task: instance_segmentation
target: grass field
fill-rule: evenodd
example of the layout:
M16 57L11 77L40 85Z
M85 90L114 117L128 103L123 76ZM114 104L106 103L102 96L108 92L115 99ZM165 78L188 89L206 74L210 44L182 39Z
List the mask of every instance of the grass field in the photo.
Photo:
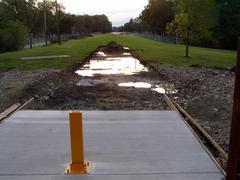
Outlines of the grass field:
M50 45L31 49L26 49L16 52L0 53L0 69L15 68L21 70L34 70L44 68L48 68L65 69L68 67L73 65L74 63L82 61L86 57L100 45L104 45L110 43L108 42L114 41L122 45L127 46L133 50L135 55L143 60L155 62L165 64L172 64L180 66L189 66L198 64L199 65L211 67L231 67L235 66L236 60L236 52L232 51L211 49L194 47L190 47L190 56L192 57L186 60L184 56L185 48L183 45L177 45L165 43L158 42L146 39L141 37L130 35L97 35L97 36L85 38L84 39L68 41L59 46L55 44ZM37 56L56 55L66 55L71 55L71 58L52 59L36 60L20 60L21 57Z

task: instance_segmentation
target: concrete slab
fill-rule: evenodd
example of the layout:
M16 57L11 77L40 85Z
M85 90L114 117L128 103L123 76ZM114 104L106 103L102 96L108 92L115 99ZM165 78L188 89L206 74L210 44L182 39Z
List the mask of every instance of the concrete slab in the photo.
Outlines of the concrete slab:
M98 180L126 179L137 180L145 179L172 180L199 180L197 179L219 180L223 177L219 170L189 129L176 112L172 111L84 111L84 130L85 152L86 159L92 162L94 165L90 175L84 176L74 176L64 175L64 171L70 158L68 111L19 111L6 121L0 125L0 180L11 179L9 180L21 179L28 180L49 179L53 180L58 179L63 180L68 179L73 180L77 179Z
M41 56L27 57L21 57L21 60L36 60L45 59L49 59L64 58L69 58L72 56L68 55L54 55L50 56Z

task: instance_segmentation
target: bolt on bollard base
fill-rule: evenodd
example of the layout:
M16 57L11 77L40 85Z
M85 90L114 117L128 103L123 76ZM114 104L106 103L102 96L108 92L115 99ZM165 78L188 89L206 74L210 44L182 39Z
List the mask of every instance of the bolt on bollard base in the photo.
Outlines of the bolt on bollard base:
M89 173L91 169L91 166L90 162L86 161L82 164L83 163L70 163L67 167L66 172L65 170L65 174L85 174Z

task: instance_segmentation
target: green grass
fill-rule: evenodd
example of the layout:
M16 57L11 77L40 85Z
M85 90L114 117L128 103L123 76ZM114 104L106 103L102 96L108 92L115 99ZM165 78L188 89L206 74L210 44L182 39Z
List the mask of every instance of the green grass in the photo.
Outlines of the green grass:
M91 52L95 50L98 46L107 44L112 41L114 41L122 45L127 46L133 50L135 55L143 60L165 64L173 64L179 66L189 66L198 64L199 65L211 67L231 67L235 66L236 60L236 53L233 51L210 49L206 48L190 47L190 54L191 58L187 59L184 56L185 46L158 42L146 39L141 37L130 35L99 35L95 36L78 40L74 40L63 43L61 47L55 44L31 49L25 49L20 51L4 53L0 53L0 69L15 68L21 70L33 70L45 68L65 69L70 66L85 59ZM71 55L71 58L52 59L36 60L26 60L24 61L19 58L24 57L35 56L58 55L66 55Z

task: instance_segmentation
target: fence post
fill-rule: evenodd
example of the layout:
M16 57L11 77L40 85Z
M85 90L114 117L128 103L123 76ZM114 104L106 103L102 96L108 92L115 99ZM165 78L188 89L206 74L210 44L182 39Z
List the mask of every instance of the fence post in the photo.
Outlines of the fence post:
M66 171L66 174L85 174L89 172L90 168L90 163L84 160L84 153L83 134L82 118L82 114L80 111L70 112L70 128L71 152L71 156L72 160L69 164Z

